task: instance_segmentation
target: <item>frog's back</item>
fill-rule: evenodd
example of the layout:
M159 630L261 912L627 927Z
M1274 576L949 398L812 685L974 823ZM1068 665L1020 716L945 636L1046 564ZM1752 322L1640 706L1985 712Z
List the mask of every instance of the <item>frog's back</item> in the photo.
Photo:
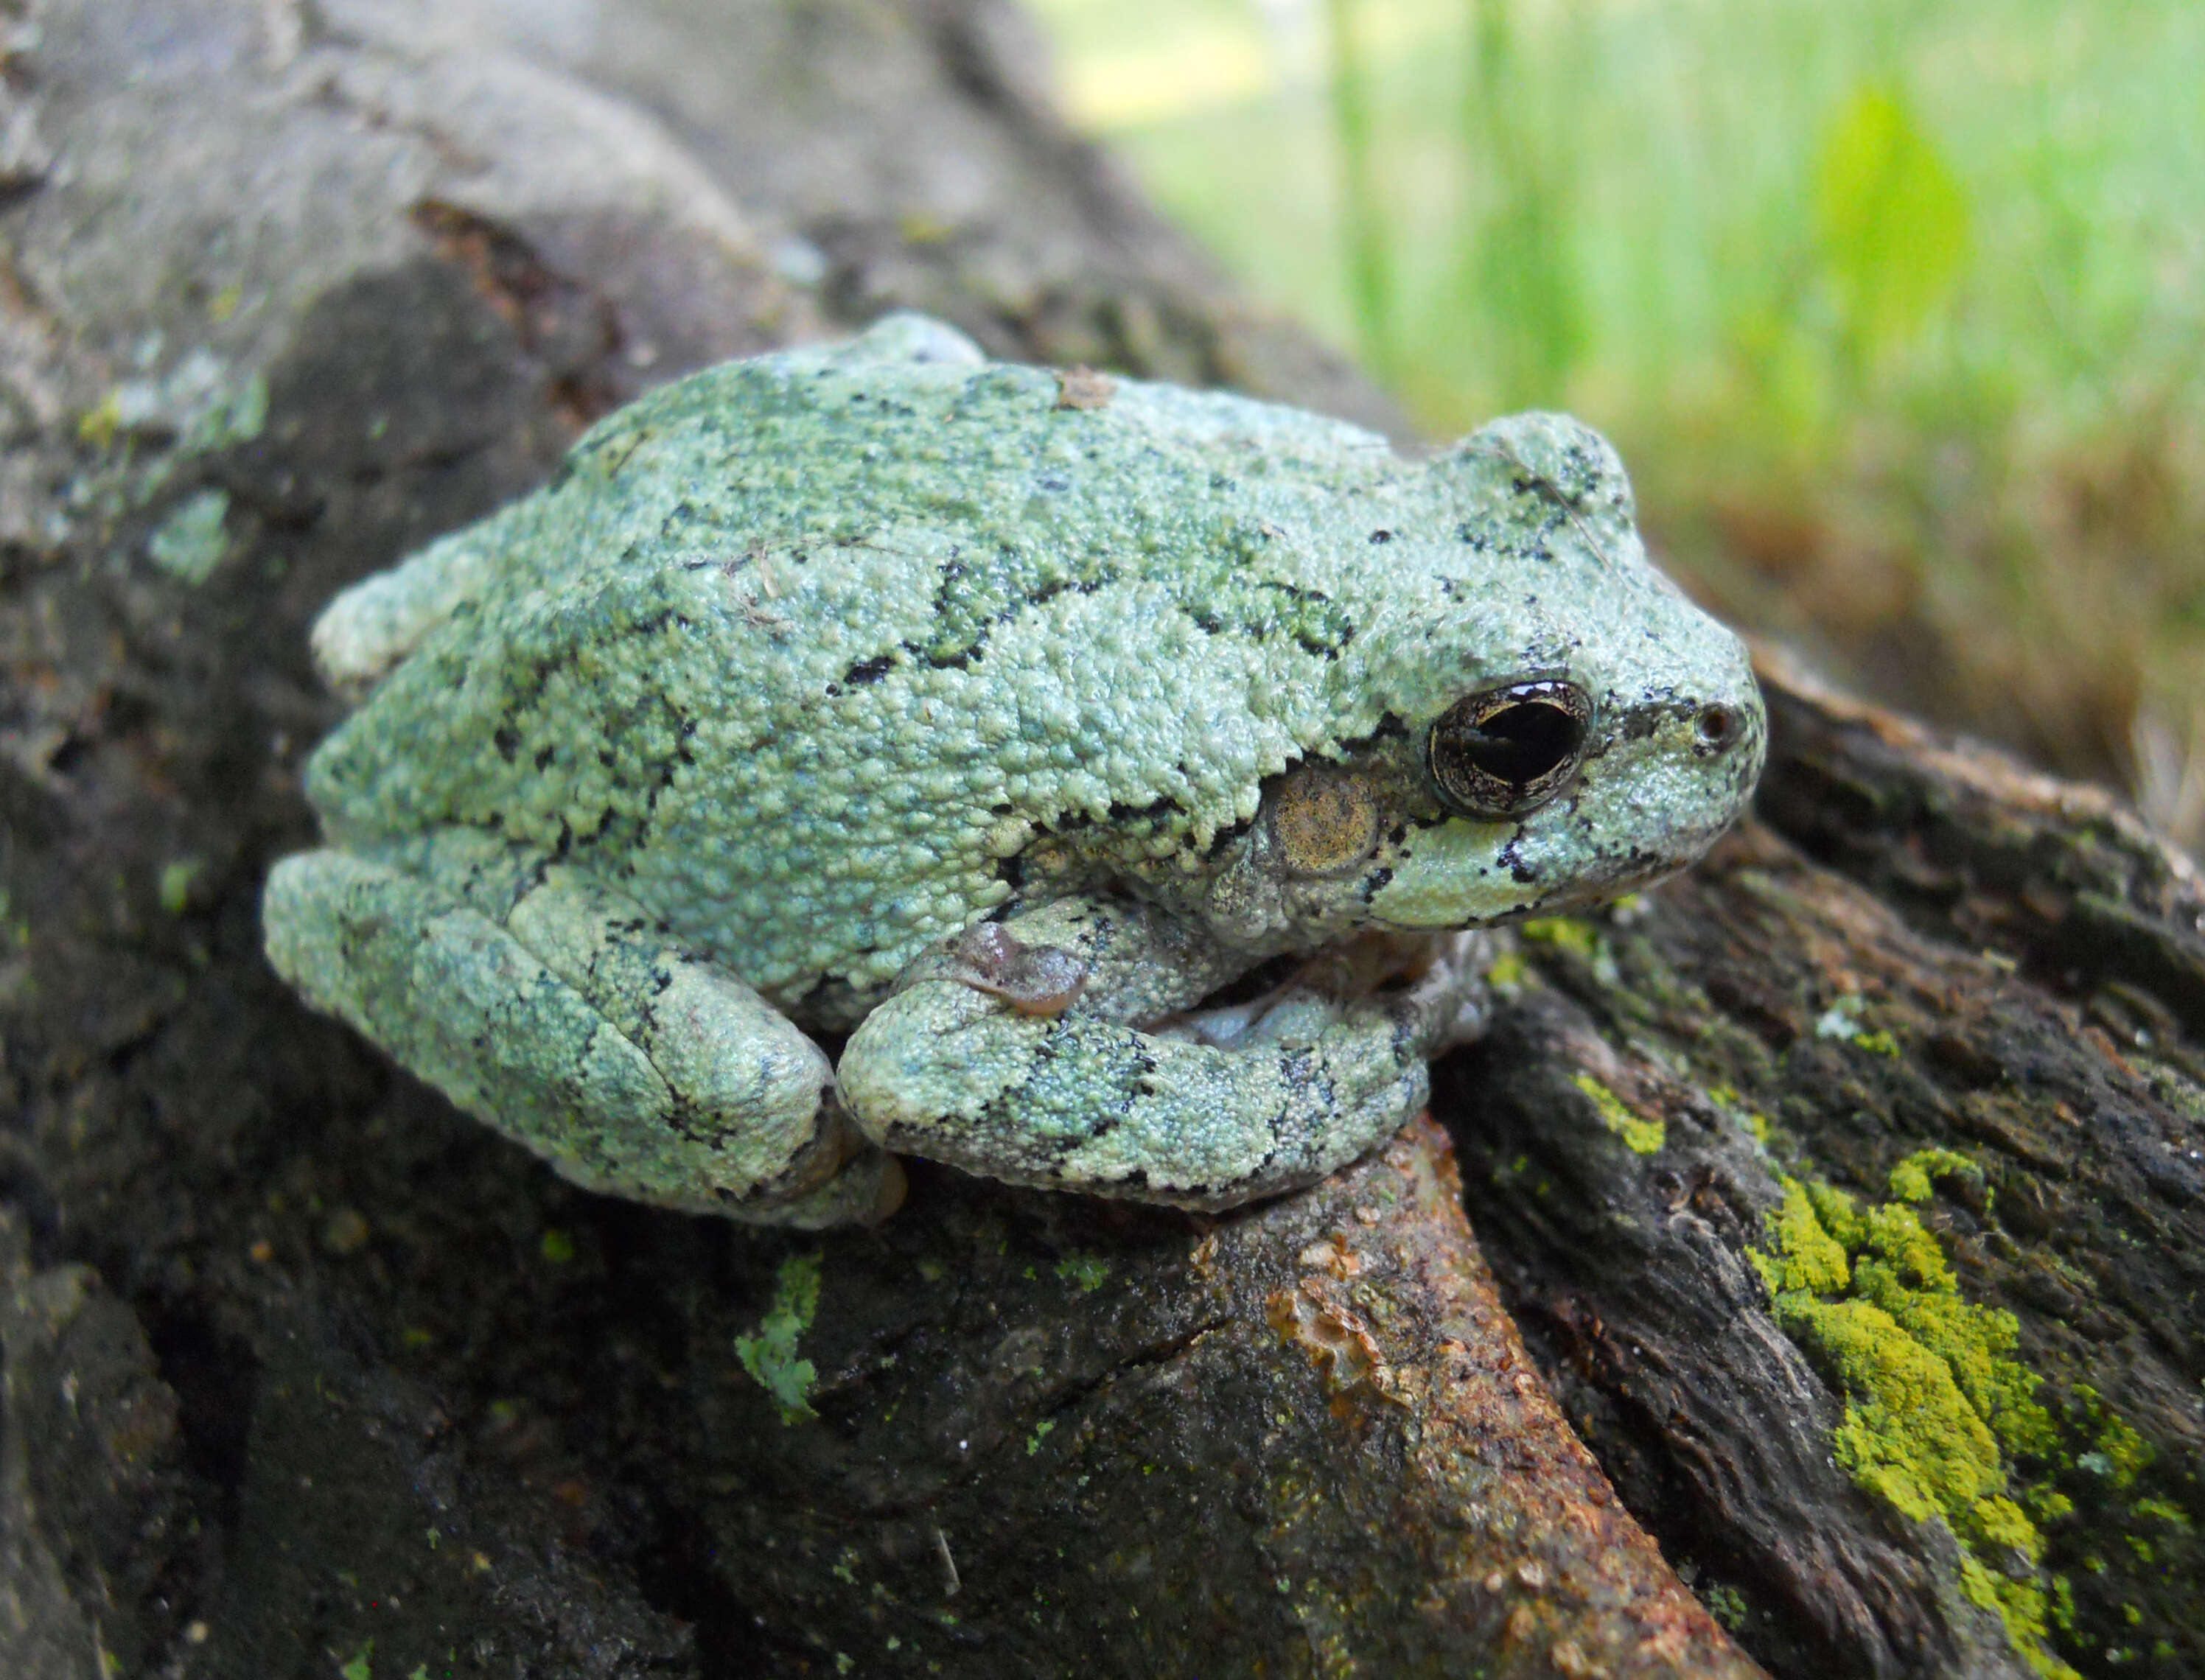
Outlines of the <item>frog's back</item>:
M1128 384L1107 395L1039 370L988 365L947 330L905 319L844 347L733 363L663 388L593 429L548 488L366 585L333 607L317 645L349 650L359 674L390 673L315 758L309 785L335 835L368 846L451 823L496 830L517 846L584 863L785 1003L823 982L861 996L885 984L926 941L966 925L1012 893L1017 858L1039 834L1144 811L1158 846L1195 846L1252 813L1260 779L1336 736L1326 672L1356 632L1339 591L1311 586L1311 551L1281 543L1282 530L1324 519L1318 502L1398 472L1382 441L1346 425L1240 400Z

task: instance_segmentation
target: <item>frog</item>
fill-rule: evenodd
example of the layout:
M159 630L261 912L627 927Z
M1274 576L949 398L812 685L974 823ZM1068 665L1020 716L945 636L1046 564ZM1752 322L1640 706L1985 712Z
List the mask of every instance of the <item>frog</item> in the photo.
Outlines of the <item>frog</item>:
M1635 892L1699 858L1750 798L1765 755L1765 714L1744 645L1649 559L1623 464L1598 433L1563 414L1523 413L1420 454L1350 423L1230 393L992 360L953 327L900 313L843 342L790 347L673 379L593 424L543 486L340 594L312 632L321 675L353 708L312 756L304 779L322 844L277 863L263 894L266 955L296 992L580 1187L673 1208L811 1230L883 1220L906 1196L907 1157L1025 1185L1214 1212L1309 1185L1391 1137L1427 1104L1430 1060L1482 1030L1494 928Z

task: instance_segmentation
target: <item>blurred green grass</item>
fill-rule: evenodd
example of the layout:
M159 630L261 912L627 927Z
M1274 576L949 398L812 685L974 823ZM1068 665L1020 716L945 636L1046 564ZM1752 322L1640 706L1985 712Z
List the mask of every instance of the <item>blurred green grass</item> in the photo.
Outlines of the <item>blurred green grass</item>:
M1153 193L1256 292L1356 351L1430 434L1453 434L1511 407L1566 406L1610 432L1633 467L1649 537L1702 595L1735 620L1798 641L1865 691L2000 739L2059 769L2125 785L2160 824L2195 848L2205 840L2205 9L2192 0L1861 0L1845 5L1774 0L1039 0L1073 119L1127 157Z

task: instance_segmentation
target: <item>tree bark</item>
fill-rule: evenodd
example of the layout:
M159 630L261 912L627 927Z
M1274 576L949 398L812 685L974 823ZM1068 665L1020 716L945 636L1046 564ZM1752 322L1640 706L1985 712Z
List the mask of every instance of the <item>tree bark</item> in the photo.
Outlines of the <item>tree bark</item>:
M922 306L1003 354L1249 389L1400 430L1382 397L1294 328L1249 308L1051 111L1020 20L992 0L0 0L0 629L8 674L0 734L0 984L10 1120L0 1141L0 1672L23 1677L1174 1673L1969 1675L2201 1672L2205 1460L2205 890L2120 808L1766 668L1775 742L1757 813L1691 876L1602 915L1526 925L1504 963L1495 1030L1438 1071L1435 1116L1311 1192L1212 1219L1007 1190L919 1165L906 1208L880 1231L792 1238L580 1195L296 1004L260 960L256 899L268 863L312 838L297 769L336 712L306 668L305 626L334 590L539 481L589 419L691 366Z

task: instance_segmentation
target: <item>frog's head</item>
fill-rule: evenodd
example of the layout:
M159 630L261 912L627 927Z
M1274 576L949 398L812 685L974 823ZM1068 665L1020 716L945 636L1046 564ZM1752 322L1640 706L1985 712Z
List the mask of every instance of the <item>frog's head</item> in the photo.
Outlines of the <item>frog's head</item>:
M1613 451L1595 433L1564 416L1530 415L1495 423L1427 466L1428 513L1407 519L1370 573L1374 597L1339 682L1346 740L1318 752L1266 787L1260 840L1287 921L1314 933L1359 923L1406 929L1460 927L1613 896L1680 869L1701 855L1749 801L1765 753L1765 710L1740 639L1687 601L1648 561L1634 526L1628 482Z

